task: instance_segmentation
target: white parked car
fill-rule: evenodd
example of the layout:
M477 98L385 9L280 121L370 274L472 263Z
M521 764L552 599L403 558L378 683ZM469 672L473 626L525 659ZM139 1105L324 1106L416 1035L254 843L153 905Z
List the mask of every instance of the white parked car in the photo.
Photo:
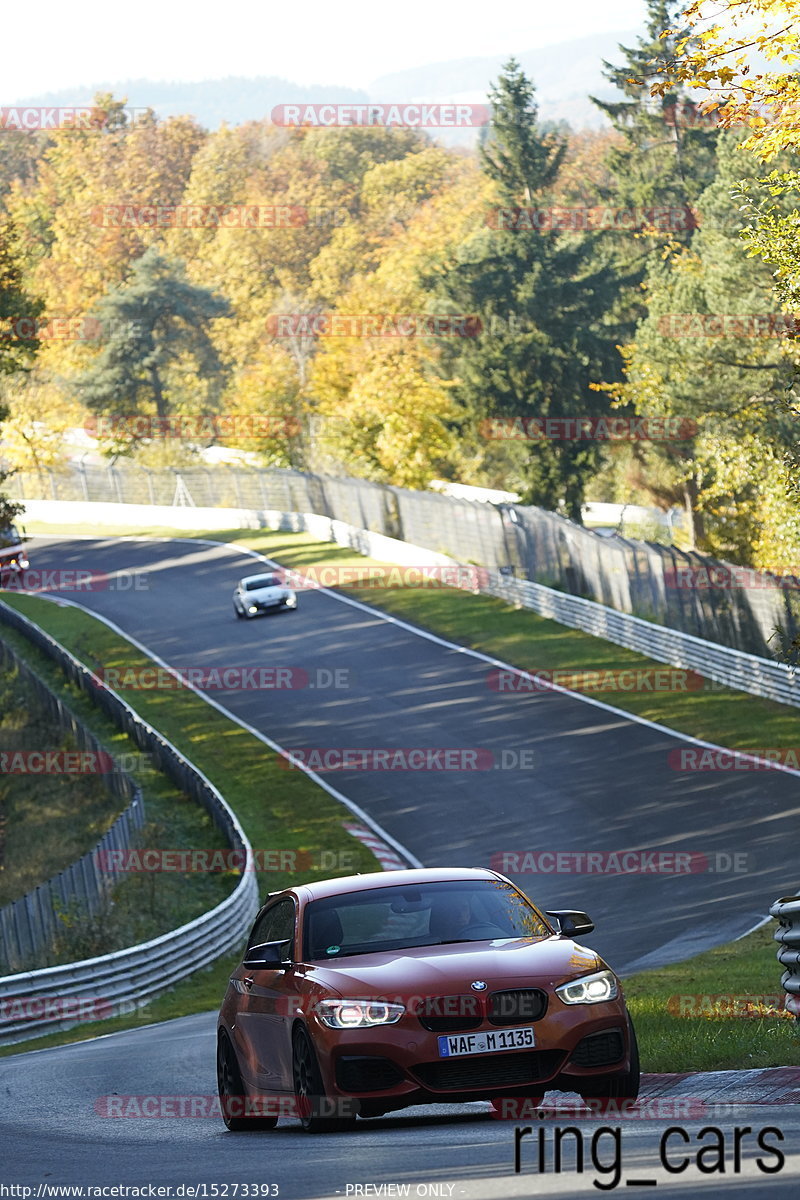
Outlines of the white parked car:
M282 609L294 610L297 606L296 592L284 584L279 574L260 574L246 577L240 580L233 594L233 604L236 617L240 619L250 618L266 612Z

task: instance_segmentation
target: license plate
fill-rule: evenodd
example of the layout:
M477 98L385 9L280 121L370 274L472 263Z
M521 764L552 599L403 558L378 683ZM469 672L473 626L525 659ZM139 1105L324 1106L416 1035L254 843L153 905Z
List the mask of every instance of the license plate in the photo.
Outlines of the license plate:
M519 1028L473 1033L442 1035L438 1036L439 1056L445 1057L480 1054L516 1049L529 1048L535 1046L534 1031L529 1026Z

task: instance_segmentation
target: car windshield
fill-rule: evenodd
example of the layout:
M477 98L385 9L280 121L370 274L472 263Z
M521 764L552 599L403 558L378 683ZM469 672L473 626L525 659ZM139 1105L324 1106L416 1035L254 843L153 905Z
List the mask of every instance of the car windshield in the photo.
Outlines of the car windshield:
M244 584L245 590L250 591L258 590L275 586L279 586L279 581L275 575L264 575L247 580Z
M326 960L350 954L365 954L441 944L509 938L539 938L549 936L551 931L535 908L508 883L486 880L429 883L413 886L390 886L348 893L310 902L305 910L304 935L304 960Z
M19 544L22 540L16 528L12 525L0 530L0 547L7 547Z

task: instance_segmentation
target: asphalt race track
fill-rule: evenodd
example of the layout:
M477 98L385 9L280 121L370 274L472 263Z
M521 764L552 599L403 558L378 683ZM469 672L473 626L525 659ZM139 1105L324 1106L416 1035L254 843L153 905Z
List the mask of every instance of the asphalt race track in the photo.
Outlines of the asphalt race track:
M542 907L585 907L597 924L590 943L622 973L645 956L679 960L691 950L731 940L763 918L776 897L794 892L798 872L795 849L785 835L800 806L800 777L777 771L677 772L668 757L686 742L558 692L501 694L487 686L491 668L478 659L419 636L324 591L300 592L298 610L238 622L230 598L237 577L259 570L256 561L229 548L176 542L38 540L31 549L36 569L90 570L97 573L138 572L148 588L62 593L109 618L175 668L290 667L308 671L310 685L338 671L348 686L208 693L231 712L290 750L311 747L457 747L490 750L498 767L471 771L336 771L325 774L332 784L366 811L425 865L486 865L499 852L656 850L704 855L710 866L725 866L734 854L746 854L746 871L679 874L510 874ZM522 751L532 755L533 766L502 768L503 761L519 764Z
M300 593L300 610L246 622L234 620L230 597L236 579L257 569L252 559L226 548L180 542L37 539L31 553L34 567L145 573L149 587L64 594L107 617L177 669L267 666L302 668L317 682L319 670L344 671L349 687L212 693L227 709L286 747L479 747L510 760L522 750L533 751L533 767L459 772L336 772L327 778L426 865L484 865L498 851L659 849L717 856L747 852L746 872L703 871L687 875L513 875L543 907L585 907L597 923L597 933L586 940L622 971L654 952L666 961L742 933L764 916L771 901L796 889L796 848L784 831L798 808L798 778L777 771L681 773L670 768L667 755L683 743L657 730L560 694L503 695L487 687L487 664L427 639L324 592ZM32 1196L47 1196L39 1184L277 1184L282 1198L401 1194L473 1198L543 1195L594 1196L615 1177L595 1166L590 1149L599 1121L569 1121L583 1132L585 1159L582 1175L569 1152L557 1174L550 1154L541 1173L531 1138L523 1147L520 1174L514 1173L514 1124L491 1119L486 1105L427 1107L359 1124L354 1134L310 1137L291 1119L269 1133L228 1134L217 1117L112 1118L102 1115L109 1096L210 1096L214 1093L214 1013L2 1060L1 1183L33 1185ZM620 1185L691 1195L711 1186L721 1195L775 1198L797 1194L798 1108L752 1106L724 1117L683 1121L691 1141L706 1124L719 1125L731 1150L725 1174L698 1174L693 1157L687 1171L669 1175L658 1157L664 1120L613 1122L621 1131ZM757 1170L755 1133L767 1125L783 1130L786 1165L774 1176ZM741 1173L733 1170L733 1126L747 1127ZM598 1142L597 1159L607 1166L614 1154ZM541 1121L545 1144L553 1130Z
M3 1106L0 1121L2 1181L32 1187L31 1197L48 1196L40 1184L207 1186L206 1196L215 1196L210 1185L277 1184L281 1200L358 1195L347 1186L410 1185L409 1196L430 1195L470 1200L541 1195L598 1196L595 1179L608 1188L614 1175L594 1168L620 1162L619 1194L638 1194L627 1190L629 1180L656 1180L659 1194L697 1196L701 1187L715 1189L715 1195L786 1200L798 1192L800 1112L795 1107L744 1107L728 1118L544 1121L545 1169L539 1172L538 1144L522 1143L519 1175L514 1173L515 1123L491 1119L486 1105L415 1108L390 1117L358 1122L354 1134L305 1135L296 1121L281 1122L275 1131L229 1134L217 1117L107 1118L108 1096L206 1097L214 1093L214 1014L204 1014L60 1048L3 1059ZM673 1166L708 1143L698 1140L699 1131L710 1124L723 1130L726 1174L698 1175L693 1156L685 1173L669 1175L660 1159L659 1142L670 1124L685 1127L688 1147L674 1137L666 1160ZM758 1131L774 1126L783 1133L784 1168L775 1175L764 1175L756 1166ZM575 1156L565 1151L560 1173L553 1172L553 1126L579 1128L584 1152L583 1174L577 1173ZM743 1142L741 1171L733 1173L734 1127L754 1130ZM608 1133L597 1133L614 1125L619 1132L619 1152ZM381 1191L371 1190L360 1195L381 1196Z

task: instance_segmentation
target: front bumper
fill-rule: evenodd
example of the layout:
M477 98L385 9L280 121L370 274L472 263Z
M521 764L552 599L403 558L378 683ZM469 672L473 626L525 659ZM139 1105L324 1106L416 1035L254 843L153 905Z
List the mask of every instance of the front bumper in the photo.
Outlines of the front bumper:
M333 1030L313 1018L309 1023L328 1097L354 1096L394 1107L433 1100L452 1101L487 1099L503 1095L533 1095L549 1089L579 1090L590 1078L622 1073L630 1068L630 1040L626 1006L617 1000L590 1006L552 1007L543 1018L533 1023L535 1048L482 1054L440 1057L437 1033L426 1030L409 1013L395 1025L356 1030ZM484 1022L477 1031L497 1031L497 1027Z
M247 615L255 615L253 611L255 609L257 613L270 612L275 611L281 608L295 608L297 602L295 596L283 596L272 600L250 601L243 601L244 610Z

